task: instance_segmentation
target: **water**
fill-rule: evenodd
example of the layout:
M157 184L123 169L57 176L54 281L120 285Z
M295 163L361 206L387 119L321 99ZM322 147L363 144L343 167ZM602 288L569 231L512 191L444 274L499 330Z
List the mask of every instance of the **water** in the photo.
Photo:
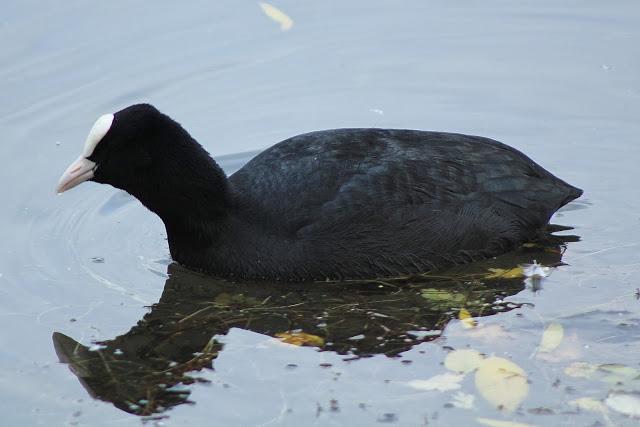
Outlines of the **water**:
M276 3L295 21L292 29L284 32L253 2L142 2L8 1L0 23L0 93L1 173L0 316L4 323L0 337L0 410L7 425L140 425L142 419L162 425L479 425L478 419L511 420L532 425L634 425L638 422L622 414L611 391L639 392L638 374L640 238L639 144L640 84L638 55L640 4L624 0L613 6L599 2L382 2ZM232 173L256 152L280 140L305 131L346 126L412 128L462 132L493 137L521 149L563 179L586 190L585 195L556 215L552 222L576 228L557 234L581 236L579 242L567 242L561 265L537 288L518 279L487 279L477 275L425 280L407 285L389 284L292 289L245 285L237 288L170 267L163 225L134 200L109 187L87 183L60 197L52 193L59 175L80 150L89 128L97 116L139 101L149 101L181 122ZM527 394L512 412L496 409L475 385L474 372L431 391L413 382L450 372L443 364L452 349L468 349L514 361L528 376ZM121 403L143 389L164 397L154 376L162 369L171 371L166 382L176 381L160 407L144 402ZM553 245L503 259L505 268L543 256L548 264L560 261ZM559 323L565 331L557 349L539 351L544 329ZM312 334L298 339L327 349L286 345L272 337L291 329ZM576 409L574 401L583 397L606 406L607 411ZM476 327L459 316L464 306L477 321Z

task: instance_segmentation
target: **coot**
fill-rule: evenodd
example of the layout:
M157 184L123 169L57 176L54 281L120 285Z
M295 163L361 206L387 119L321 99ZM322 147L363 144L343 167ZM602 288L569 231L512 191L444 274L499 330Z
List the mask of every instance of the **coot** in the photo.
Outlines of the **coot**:
M515 149L488 138L450 133L387 129L340 129L312 132L287 139L262 152L228 178L208 153L176 122L149 104L138 104L99 118L89 133L82 154L63 174L56 190L61 193L85 181L109 184L133 195L165 222L172 259L190 268L230 278L310 281L314 280L386 277L424 272L494 256L512 249L536 235L556 210L582 194L581 190L564 182Z

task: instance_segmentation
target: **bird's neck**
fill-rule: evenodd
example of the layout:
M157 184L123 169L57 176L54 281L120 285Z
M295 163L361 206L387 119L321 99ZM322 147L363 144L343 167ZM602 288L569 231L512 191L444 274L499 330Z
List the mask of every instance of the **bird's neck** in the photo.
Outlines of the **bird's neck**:
M144 187L132 193L150 210L158 215L165 224L172 256L177 260L181 260L179 254L186 251L196 253L214 245L228 228L233 211L234 201L229 182L222 170L208 154L204 151L191 159L184 159L171 165L172 174L162 171L157 175L163 179L148 180L149 183L154 183L155 187Z

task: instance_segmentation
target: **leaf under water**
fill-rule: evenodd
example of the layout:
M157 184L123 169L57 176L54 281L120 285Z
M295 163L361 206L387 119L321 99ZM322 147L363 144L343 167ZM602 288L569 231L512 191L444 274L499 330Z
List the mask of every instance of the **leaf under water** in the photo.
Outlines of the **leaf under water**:
M527 380L527 376L523 369L513 362L503 358L497 357L490 357L482 361L476 372L475 379L475 385L482 397L499 410L505 410L510 412L516 409L519 405L527 396L529 388Z
M282 31L286 31L290 30L293 26L293 20L289 16L279 9L272 5L264 2L260 2L259 4L264 13L275 22L279 23Z

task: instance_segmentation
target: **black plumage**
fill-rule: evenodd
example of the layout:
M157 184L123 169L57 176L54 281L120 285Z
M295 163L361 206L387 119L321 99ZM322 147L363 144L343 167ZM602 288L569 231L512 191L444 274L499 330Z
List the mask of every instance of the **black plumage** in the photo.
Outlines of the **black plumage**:
M209 155L178 123L149 105L139 103L116 113L112 126L88 158L97 164L93 181L111 184L132 194L165 222L172 258L186 266L225 277L279 280L313 280L384 277L418 273L493 256L514 248L533 237L557 209L581 195L582 191L555 177L519 151L491 139L458 134L407 130L364 129L339 129L314 132L287 139L264 151L228 178Z

